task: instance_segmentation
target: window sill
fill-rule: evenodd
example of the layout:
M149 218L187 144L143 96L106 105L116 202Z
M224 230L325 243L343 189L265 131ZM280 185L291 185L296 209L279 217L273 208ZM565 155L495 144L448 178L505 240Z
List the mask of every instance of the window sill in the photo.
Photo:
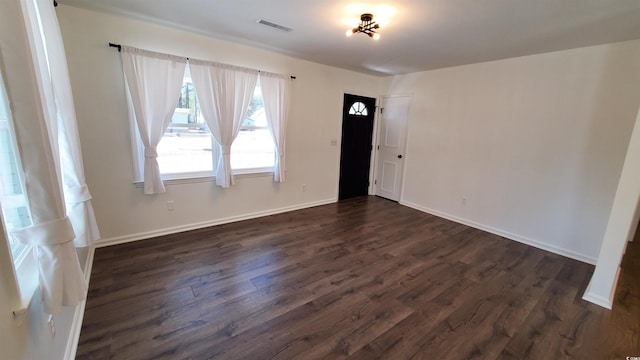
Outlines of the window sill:
M215 176L209 175L194 174L179 178L175 177L171 177L163 178L163 182L165 186L169 186L187 184L209 182L215 182ZM238 179L265 177L273 176L273 169L250 169L248 170L239 170L234 173L234 178ZM134 181L135 188L144 188L144 181Z

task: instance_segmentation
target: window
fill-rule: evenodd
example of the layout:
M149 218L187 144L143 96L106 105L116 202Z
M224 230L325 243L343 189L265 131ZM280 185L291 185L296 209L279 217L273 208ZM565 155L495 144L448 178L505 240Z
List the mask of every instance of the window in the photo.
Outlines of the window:
M157 148L158 154L157 158L161 173L170 177L187 177L178 175L203 173L212 174L214 159L213 155L214 142L207 124L202 116L189 71L187 66L185 73L180 97L172 119Z
M9 247L9 254L15 270L15 278L20 304L13 310L17 314L22 313L27 307L38 285L38 268L30 246L14 241L8 236L10 231L27 227L32 224L30 213L28 209L24 190L21 165L19 160L13 127L12 116L8 103L4 82L0 72L0 214Z
M349 114L351 115L362 116L367 116L368 114L367 108L366 105L361 102L356 102L351 105L351 106L349 110Z
M13 133L13 129L10 119L11 116L3 83L0 86L0 203L5 226L7 231L26 227L32 224L29 212L27 208L22 184L20 167L16 154L17 154L15 140ZM20 263L28 252L29 246L23 244L10 241L11 256L16 264Z
M269 171L273 169L275 158L274 146L270 131L268 127L263 101L259 80L240 131L233 144L231 150L231 165L233 170L238 170L238 172L246 172L248 168L257 171Z
M157 147L158 156L157 160L163 179L179 179L212 176L218 157L218 146L213 138L200 109L188 65L185 71L181 94L173 116L169 125ZM239 133L234 142L231 149L231 164L234 174L240 174L272 171L275 164L275 149L271 134L268 127L263 102L260 84L258 81L250 105ZM136 130L135 140L137 144L137 153L139 166L137 180L142 180L142 170L143 148Z

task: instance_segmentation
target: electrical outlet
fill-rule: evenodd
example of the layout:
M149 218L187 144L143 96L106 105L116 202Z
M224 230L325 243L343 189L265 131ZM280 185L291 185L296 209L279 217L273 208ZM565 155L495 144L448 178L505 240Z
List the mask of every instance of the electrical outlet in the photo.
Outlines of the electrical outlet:
M48 322L49 332L51 337L54 338L55 336L56 331L55 324L53 317L54 316L50 314L48 318Z
M337 139L331 139L330 142L330 146L337 146Z
M307 186L306 184L302 184L301 188L302 192L306 192Z
M466 205L467 201L467 198L466 197L462 197L461 202L462 205Z
M175 209L175 204L173 200L169 200L168 202L167 200L167 210L170 211L174 211Z

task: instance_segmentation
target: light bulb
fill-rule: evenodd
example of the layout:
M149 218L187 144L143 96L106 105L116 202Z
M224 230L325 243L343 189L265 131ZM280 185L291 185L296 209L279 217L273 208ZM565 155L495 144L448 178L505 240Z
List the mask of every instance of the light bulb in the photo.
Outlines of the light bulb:
M380 34L376 33L373 34L373 39L376 40L378 40L380 38Z
M353 35L353 31L354 30L351 29L347 30L345 34L347 37L351 37Z

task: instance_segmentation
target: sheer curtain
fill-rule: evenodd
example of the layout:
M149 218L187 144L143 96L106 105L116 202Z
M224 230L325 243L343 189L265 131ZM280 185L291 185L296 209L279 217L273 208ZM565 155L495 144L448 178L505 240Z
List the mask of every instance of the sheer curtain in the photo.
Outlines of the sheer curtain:
M219 145L220 149L215 176L217 185L227 188L234 183L230 160L231 146L239 131L250 103L258 78L258 71L210 62L190 59L189 66L194 86L203 115L213 136Z
M74 117L64 120L59 117L64 110L56 107L60 100L55 98L61 90L55 90L53 83L67 72L53 76L50 71L59 70L64 60L56 59L57 65L49 62L60 49L47 51L50 46L55 47L55 42L48 44L43 32L55 31L59 36L59 30L46 27L53 24L57 26L56 20L46 17L55 16L51 2L38 0L21 1L26 28L15 28L10 37L2 37L2 50L12 48L11 52L3 52L6 57L3 61L8 70L6 81L7 94L12 107L17 148L23 173L26 199L31 217L31 226L10 232L10 236L19 241L33 246L38 266L40 287L45 311L49 313L58 313L63 306L73 306L83 300L86 294L86 285L73 242L76 237L72 223L65 211L62 175L69 178L72 183L84 185L84 176L76 172L82 170L72 166L76 173L69 170L66 157L73 158L73 144L78 144L77 138L70 140L76 133L59 136L59 133L69 130L69 121L75 121ZM85 205L90 196L85 189L85 196L79 198ZM84 224L93 222L85 219ZM61 156L66 150L71 152ZM65 110L73 111L72 107Z
M123 68L139 134L144 145L144 194L158 194L166 191L160 175L159 166L157 160L157 146L170 122L179 99L186 65L186 58L152 52L145 50L122 46L121 53Z
M280 75L272 74L264 72L260 74L260 81L264 103L264 107L267 121L276 149L276 157L274 169L274 182L285 182L285 137L288 115L288 110L290 94L290 79Z
M91 245L94 241L100 238L92 204L92 198L85 180L82 155L72 94L63 42L55 10L50 0L37 0L42 26L42 32L45 36L45 48L48 61L49 76L52 88L56 111L57 129L60 163L64 196L66 205L66 212L72 224L76 236L74 241L75 247L83 247Z

